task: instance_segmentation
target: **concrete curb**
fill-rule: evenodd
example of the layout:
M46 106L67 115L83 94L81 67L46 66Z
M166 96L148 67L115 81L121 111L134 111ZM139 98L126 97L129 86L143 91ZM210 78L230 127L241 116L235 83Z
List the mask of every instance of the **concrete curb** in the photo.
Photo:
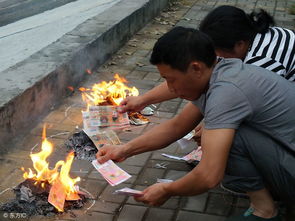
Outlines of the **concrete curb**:
M3 144L22 133L19 133L32 128L40 118L50 111L50 108L59 104L62 99L67 93L67 86L71 85L75 86L84 79L86 68L92 69L102 64L128 40L135 33L167 6L169 0L125 0L118 3L106 11L88 20L80 25L72 31L66 34L61 38L29 58L6 70L0 73L0 92L2 96L0 98L0 139Z

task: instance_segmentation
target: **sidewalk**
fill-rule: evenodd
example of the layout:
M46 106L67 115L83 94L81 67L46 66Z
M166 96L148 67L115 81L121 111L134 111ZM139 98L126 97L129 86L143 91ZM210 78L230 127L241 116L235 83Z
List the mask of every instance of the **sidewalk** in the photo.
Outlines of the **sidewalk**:
M135 156L118 165L131 174L132 178L119 186L111 187L97 172L89 162L77 160L73 162L71 177L80 176L82 180L79 185L91 193L95 199L95 204L88 210L74 210L70 213L64 214L57 217L33 217L29 220L79 220L84 221L88 220L121 221L153 221L157 220L174 221L189 221L193 220L204 221L223 221L229 216L242 213L247 208L249 203L247 199L234 197L218 188L197 196L189 197L174 197L170 199L161 207L151 207L134 201L132 197L113 195L114 190L126 187L130 187L141 190L156 182L157 178L162 178L175 180L187 173L191 168L185 163L163 157L160 153L165 153L182 156L194 147L194 144L183 151L176 142L164 149ZM213 8L219 5L226 4L236 5L248 11L262 7L273 13L278 25L294 29L294 16L287 14L288 5L295 3L294 0L282 3L281 1L249 0L226 0L222 1L212 0L182 0L156 18L142 29L101 67L93 71L92 75L87 76L87 80L78 86L89 87L93 84L105 80L112 80L115 72L123 76L129 81L128 85L138 87L141 95L163 81L154 66L150 65L148 60L153 46L157 39L174 25L181 25L195 28L206 14ZM50 158L52 164L64 158L66 151L63 145L68 136L72 133L82 129L81 105L82 101L80 93L77 89L73 94L63 101L61 105L52 111L23 139L19 142L7 154L0 156L0 192L16 185L22 181L22 172L19 168L23 167L27 168L32 167L29 155L31 149L41 142L41 132L44 123L48 124L47 135L55 146L54 152ZM121 131L118 135L123 142L129 141L162 122L175 116L187 102L180 98L156 104L156 111L154 116L149 117L151 123L145 126L135 126L129 131ZM167 163L167 168L155 168L156 163ZM0 194L0 203L5 201Z

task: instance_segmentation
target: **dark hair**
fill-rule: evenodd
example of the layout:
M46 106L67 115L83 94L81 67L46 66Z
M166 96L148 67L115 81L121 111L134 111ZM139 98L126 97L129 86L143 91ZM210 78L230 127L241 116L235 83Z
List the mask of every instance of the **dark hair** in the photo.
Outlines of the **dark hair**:
M216 59L216 57L212 41L207 35L195 29L182 27L176 27L171 30L158 39L158 40L154 46L150 60L153 65L162 64L170 65L173 68L185 72L190 64L193 60L204 62L209 68L213 65Z
M259 13L253 12L250 14L246 14L243 10L236 7L230 6L220 6L210 12L203 20L200 25L199 29L203 32L210 36L214 42L215 48L224 49L233 49L235 44L239 41L242 40L252 41L257 33L263 34L267 32L270 26L274 26L274 21L272 17L265 11L261 9Z

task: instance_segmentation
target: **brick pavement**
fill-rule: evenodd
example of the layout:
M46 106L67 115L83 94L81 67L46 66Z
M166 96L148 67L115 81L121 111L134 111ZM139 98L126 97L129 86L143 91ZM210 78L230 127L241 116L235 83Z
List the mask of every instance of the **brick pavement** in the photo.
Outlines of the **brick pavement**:
M88 210L77 210L55 217L33 217L29 220L89 220L146 221L160 219L178 221L194 220L203 221L221 221L231 215L240 213L246 209L249 203L247 199L234 197L218 188L197 196L187 197L174 197L170 199L161 207L152 207L136 202L131 198L111 194L114 190L123 187L130 187L141 190L156 182L157 178L177 179L187 173L191 168L185 163L161 157L161 153L167 153L181 156L191 150L194 144L183 151L175 142L165 149L138 155L128 159L119 166L132 174L132 178L119 186L113 187L107 184L95 170L89 162L75 160L72 167L72 176L81 176L82 180L80 186L90 192L96 201L94 205ZM183 0L176 3L141 30L121 49L107 62L101 67L94 71L81 86L86 87L103 80L111 80L114 73L119 73L129 79L129 85L133 85L139 88L141 94L149 90L163 81L159 76L155 67L151 66L148 61L153 45L157 39L174 25L183 25L195 28L200 21L210 10L218 5L227 4L239 6L250 11L255 8L262 7L274 14L278 24L285 27L294 28L294 16L286 13L288 6L295 1L225 0L221 1L211 0ZM62 105L53 110L22 140L15 144L11 151L0 158L0 175L1 179L0 191L18 184L22 179L21 165L27 168L32 166L29 156L30 149L41 141L41 132L44 122L48 125L47 134L55 145L55 150L49 161L53 163L64 158L65 154L63 143L68 136L75 131L81 130L82 126L81 111L84 107L79 93L77 90L65 100ZM154 116L150 117L151 123L144 126L132 127L131 131L121 131L119 135L120 139L126 142L150 129L154 126L176 115L187 102L180 98L156 104L156 112ZM166 169L157 169L155 165L163 162L168 164ZM3 202L3 195L0 195L0 201Z

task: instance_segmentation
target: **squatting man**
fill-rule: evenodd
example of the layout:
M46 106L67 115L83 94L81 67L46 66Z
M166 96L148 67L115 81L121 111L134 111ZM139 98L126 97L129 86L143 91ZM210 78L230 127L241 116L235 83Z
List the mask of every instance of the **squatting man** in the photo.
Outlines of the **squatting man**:
M157 206L161 205L172 196L187 196L201 194L221 184L226 189L248 195L251 203L247 215L229 218L228 220L257 220L280 220L275 202L277 200L289 203L295 203L295 128L295 86L283 78L263 68L243 63L240 59L217 59L214 50L213 44L207 35L195 29L176 27L161 37L154 46L150 62L157 67L161 76L166 80L169 90L181 98L191 101L185 106L180 114L125 144L119 145L107 145L100 149L97 155L98 162L103 163L110 159L120 162L134 155L163 148L181 138L196 127L200 121L204 120L204 127L201 144L203 151L202 159L196 167L182 178L170 183L157 183L143 190L144 196L134 198L144 203Z

